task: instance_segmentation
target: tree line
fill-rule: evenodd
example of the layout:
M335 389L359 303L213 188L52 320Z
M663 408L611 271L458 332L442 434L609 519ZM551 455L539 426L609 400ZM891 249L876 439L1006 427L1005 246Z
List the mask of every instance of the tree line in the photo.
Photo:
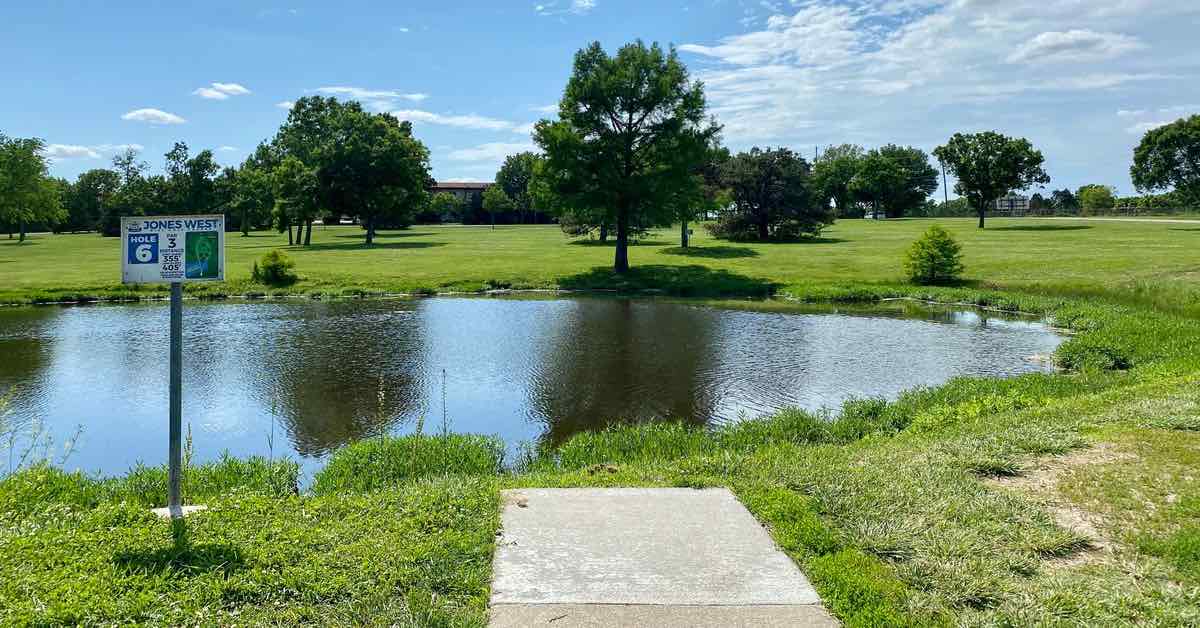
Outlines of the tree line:
M209 150L192 156L182 142L166 154L163 175L146 175L146 165L130 150L114 159L113 168L87 171L73 183L48 178L40 141L3 138L0 147L0 223L24 226L33 223L114 232L121 216L166 213L224 212L241 231L271 227L288 234L289 243L309 244L313 221L350 216L361 222L369 245L378 228L403 227L415 220L479 222L559 222L565 233L614 240L614 271L629 270L628 245L650 228L680 225L680 246L688 247L691 224L702 219L717 237L739 240L782 240L815 237L838 217L974 214L981 228L994 201L1012 192L1049 184L1044 157L1028 140L994 132L956 133L930 155L917 148L890 144L870 150L848 144L829 148L811 162L787 147L756 147L734 154L721 144L721 127L709 113L703 83L692 79L674 50L637 41L609 54L596 42L577 53L554 120L539 120L532 135L540 152L510 155L479 202L468 207L449 194L430 195L429 150L413 136L411 124L384 113L368 113L357 103L313 96L299 99L276 134L236 168L219 168ZM1131 175L1140 192L1165 192L1193 203L1200 195L1200 115L1148 131L1135 152ZM1065 207L1108 203L1113 190L1100 185L1035 195L1037 202ZM939 184L932 158L955 179L956 201L936 205L927 200Z
M58 231L95 230L111 237L118 233L121 216L220 213L228 217L227 225L246 234L251 230L271 228L288 234L289 244L310 244L313 222L326 218L354 217L363 225L366 244L371 244L377 229L408 225L416 211L427 203L430 176L428 149L413 136L411 124L386 113L369 113L358 103L314 96L299 99L274 137L264 142L239 166L222 168L208 149L191 156L188 145L179 141L165 156L162 174L148 174L149 165L132 149L115 156L111 168L91 169L71 182L49 176L42 140L0 138L0 225L18 228L23 239L27 226L51 227Z

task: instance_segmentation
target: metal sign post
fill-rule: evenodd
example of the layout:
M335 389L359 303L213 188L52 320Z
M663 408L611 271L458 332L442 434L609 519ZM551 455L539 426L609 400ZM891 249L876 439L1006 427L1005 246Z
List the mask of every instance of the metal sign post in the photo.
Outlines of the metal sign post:
M171 286L170 312L169 434L168 509L171 519L177 519L183 516L181 502L181 472L182 454L181 450L182 412L182 282L173 282Z
M184 516L181 491L182 457L182 292L184 283L198 281L223 281L225 268L224 243L224 217L220 215L190 216L122 217L122 281L127 284L170 283L170 295L168 498L165 512L174 521Z

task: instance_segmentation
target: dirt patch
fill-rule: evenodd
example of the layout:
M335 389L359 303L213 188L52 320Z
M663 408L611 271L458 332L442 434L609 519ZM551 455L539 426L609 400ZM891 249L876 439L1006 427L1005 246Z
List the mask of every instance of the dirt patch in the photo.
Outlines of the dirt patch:
M1038 499L1059 526L1091 541L1091 548L1068 557L1052 559L1053 564L1063 567L1069 567L1094 561L1110 555L1113 550L1113 542L1100 531L1101 517L1078 507L1063 498L1057 490L1058 483L1065 473L1084 466L1106 464L1137 458L1134 454L1120 449L1112 443L1102 443L1087 449L1078 450L1063 456L1052 456L1035 459L1027 467L1026 471L1017 476L989 478L986 482L990 485L1004 489L1017 491Z

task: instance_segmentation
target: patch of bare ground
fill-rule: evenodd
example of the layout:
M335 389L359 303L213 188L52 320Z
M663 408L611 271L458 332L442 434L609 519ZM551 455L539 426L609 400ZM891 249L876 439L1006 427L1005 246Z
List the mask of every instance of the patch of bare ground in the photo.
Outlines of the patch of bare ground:
M1117 445L1109 443L1101 443L1092 447L1074 451L1066 455L1041 457L1031 461L1024 472L1016 476L987 478L987 483L996 487L1019 492L1038 500L1059 526L1089 540L1089 547L1066 557L1048 559L1053 566L1067 568L1102 560L1112 555L1114 549L1112 540L1106 537L1100 530L1101 517L1075 505L1061 495L1058 490L1059 481L1067 473L1081 467L1112 463L1136 458L1135 454L1119 449Z

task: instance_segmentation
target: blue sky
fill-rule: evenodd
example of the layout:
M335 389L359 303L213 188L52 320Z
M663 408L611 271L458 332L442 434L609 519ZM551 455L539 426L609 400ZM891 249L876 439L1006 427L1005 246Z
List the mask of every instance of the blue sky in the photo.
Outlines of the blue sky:
M694 75L706 81L712 113L725 125L724 140L734 150L756 145L789 146L811 156L814 146L850 142L871 146L892 142L932 149L955 131L994 130L1027 137L1046 154L1053 188L1100 182L1131 194L1127 165L1143 130L1200 111L1200 47L1193 43L1200 21L1200 3L1189 0L960 0L677 1L565 0L534 2L212 2L202 3L9 3L0 10L0 82L7 90L0 102L0 130L10 135L43 137L50 146L54 174L71 178L87 169L106 166L116 151L133 144L156 170L174 141L183 140L194 150L213 148L220 162L234 166L286 118L282 103L315 93L359 98L372 109L392 111L414 121L417 134L430 148L436 178L490 180L505 154L531 148L528 127L558 101L575 51L595 39L610 49L637 38L675 44Z

